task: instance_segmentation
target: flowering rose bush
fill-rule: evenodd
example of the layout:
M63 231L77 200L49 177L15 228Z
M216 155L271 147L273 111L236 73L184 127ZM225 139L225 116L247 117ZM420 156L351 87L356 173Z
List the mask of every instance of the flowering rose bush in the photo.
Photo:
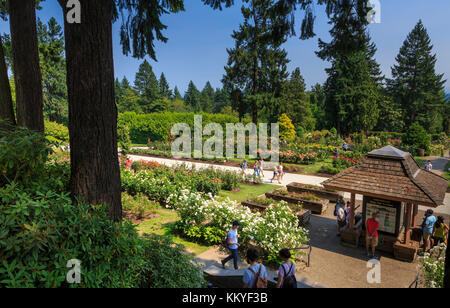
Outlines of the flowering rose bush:
M354 166L358 165L361 161L361 157L359 154L352 152L348 153L344 153L338 156L333 158L333 167L339 170L343 170L348 168Z
M429 288L443 288L444 284L445 263L446 249L446 245L441 243L441 246L437 246L432 249L429 253L425 253L424 256L419 258L420 265L418 267L422 277L422 281L425 286Z
M231 226L233 221L238 220L241 224L240 231L240 240L244 246L247 246L250 242L266 250L268 261L278 261L278 251L284 248L293 248L300 247L308 241L306 230L298 226L298 219L285 202L280 202L273 204L263 213L255 212L254 214L249 208L238 206L236 202L228 199L224 201L219 201L207 195L186 190L182 190L180 194L172 194L166 202L167 206L171 207L177 210L181 218L181 224L190 227L183 229L198 232L210 229L201 227L206 225L214 230L222 230L224 235ZM206 236L198 234L198 237L206 238ZM197 226L194 231L192 226Z

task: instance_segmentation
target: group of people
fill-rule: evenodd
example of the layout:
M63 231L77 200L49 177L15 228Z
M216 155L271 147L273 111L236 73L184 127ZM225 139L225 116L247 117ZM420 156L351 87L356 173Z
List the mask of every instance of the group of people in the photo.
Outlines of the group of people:
M378 245L378 232L380 225L377 220L378 212L373 212L370 218L367 219L366 224L366 247L367 257L373 259L377 259L375 252ZM337 216L337 222L338 236L340 236L342 231L349 223L351 204L350 202L345 203L343 196L339 196L339 198L336 204L335 213L336 218Z
M251 248L247 250L246 257L246 261L250 266L245 270L243 278L243 288L267 288L268 282L268 276L267 271L264 265L258 262L260 256L258 250ZM279 267L277 281L277 288L297 288L297 281L295 276L296 270L295 263L291 261L292 256L289 249L282 249L279 253L280 260L283 260L283 264ZM234 221L233 224L232 229L228 232L225 244L232 254L220 262L224 268L229 261L233 260L235 270L239 270L238 261L238 250L241 245L239 242L239 236L238 232L240 225L239 221Z
M264 176L264 169L265 163L263 159L260 159L253 164L253 167L254 175L258 177L263 178ZM272 184L274 180L277 180L279 184L282 184L282 181L285 174L283 170L283 167L281 163L280 164L274 167L274 174L272 180L271 178L271 182ZM247 176L247 170L249 169L247 160L244 160L242 164L241 163L241 168L243 175L244 180Z
M425 214L424 219L422 223L423 239L423 251L427 252L434 247L442 243L446 243L446 239L448 238L449 226L445 224L444 218L441 216L435 217L433 209L429 209Z

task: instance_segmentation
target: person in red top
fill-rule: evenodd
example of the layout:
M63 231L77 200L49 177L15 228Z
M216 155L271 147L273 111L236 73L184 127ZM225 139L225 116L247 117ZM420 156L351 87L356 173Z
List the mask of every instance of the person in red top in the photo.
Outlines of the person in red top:
M366 223L366 246L367 256L370 257L369 250L369 246L373 247L372 248L372 259L376 259L375 252L376 248L378 245L378 230L380 226L379 222L376 220L377 216L377 212L373 212L372 217L373 218L368 219Z

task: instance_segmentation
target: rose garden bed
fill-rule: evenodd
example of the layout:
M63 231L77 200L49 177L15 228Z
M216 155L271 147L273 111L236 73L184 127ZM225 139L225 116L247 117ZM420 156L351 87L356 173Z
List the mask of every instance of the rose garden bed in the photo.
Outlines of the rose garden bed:
M289 192L293 192L298 194L307 193L311 193L318 197L318 198L325 199L330 200L328 201L334 202L338 200L339 196L339 192L325 189L325 188L319 186L309 185L298 183L292 183L286 186Z
M277 202L275 200L259 198L255 198L255 199L243 201L241 205L249 208L253 211L264 212L270 205L270 200L272 204ZM297 218L298 216L299 226L301 227L305 227L308 223L309 225L311 214L311 210L308 210L301 207L303 206L296 205L295 206L291 206L291 211L296 212Z
M266 193L266 197L272 199L279 201L283 201L287 202L291 204L301 204L303 208L311 211L312 213L320 215L326 212L329 202L329 200L325 199L321 199L309 193L298 194L298 193L292 192L282 189L280 190L276 190Z

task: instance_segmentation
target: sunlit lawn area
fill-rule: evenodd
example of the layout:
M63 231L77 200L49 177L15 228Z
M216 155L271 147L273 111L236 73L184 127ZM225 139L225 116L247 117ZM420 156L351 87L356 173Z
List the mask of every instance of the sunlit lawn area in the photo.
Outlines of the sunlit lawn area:
M240 190L235 192L225 191L220 192L219 198L224 199L228 197L230 200L234 200L240 203L246 200L254 198L264 194L272 190L280 188L279 186L267 184L262 185L239 185Z
M179 220L179 216L175 211L159 208L155 210L155 214L157 214L157 217L151 220L141 223L137 228L140 234L151 234L164 235L170 237L175 243L180 244L184 246L186 251L196 256L206 251L212 247L201 245L185 240L171 232L171 225Z

